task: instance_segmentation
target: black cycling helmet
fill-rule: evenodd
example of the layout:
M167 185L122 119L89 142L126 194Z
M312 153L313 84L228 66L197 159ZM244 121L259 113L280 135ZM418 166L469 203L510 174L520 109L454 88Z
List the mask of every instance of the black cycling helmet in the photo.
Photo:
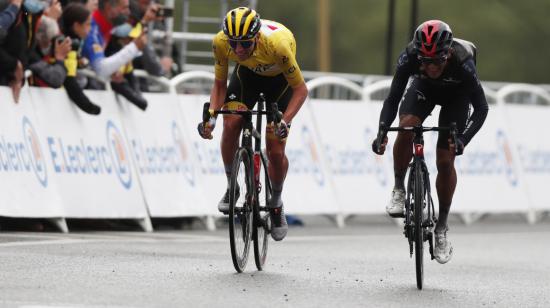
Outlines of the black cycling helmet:
M259 14L255 10L245 7L239 7L228 12L223 22L223 31L229 39L234 40L249 40L255 37L255 36L259 31L261 26L261 22Z
M439 20L430 20L421 24L415 31L413 40L414 42L414 47L420 56L432 58L447 54L449 52L453 39L452 31L448 24Z

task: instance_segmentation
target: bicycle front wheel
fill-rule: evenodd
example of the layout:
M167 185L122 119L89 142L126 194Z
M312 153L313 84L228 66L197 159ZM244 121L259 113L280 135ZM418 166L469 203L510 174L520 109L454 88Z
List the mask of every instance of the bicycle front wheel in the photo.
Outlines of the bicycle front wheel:
M253 231L254 247L255 263L258 270L262 270L265 264L268 249L270 224L271 224L267 207L272 194L272 189L270 180L268 174L267 164L268 162L264 154L262 153L255 159L259 159L259 170L255 170L259 173L256 176L259 182L256 188L257 196L258 198L254 208L254 233Z
M252 188L251 169L251 164L250 157L246 149L240 148L236 153L233 163L230 183L229 200L229 227L231 254L234 266L237 272L243 272L247 263L252 231L254 193Z
M425 185L421 162L417 161L415 164L414 205L414 232L415 252L416 274L417 287L420 291L423 286L423 250L424 246L423 217L425 187Z

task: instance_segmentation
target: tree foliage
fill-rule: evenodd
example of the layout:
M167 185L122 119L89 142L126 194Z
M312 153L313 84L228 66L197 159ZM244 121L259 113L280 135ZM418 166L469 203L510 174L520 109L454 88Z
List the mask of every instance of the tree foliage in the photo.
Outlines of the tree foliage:
M550 59L550 25L548 17L550 10L550 1L546 0L517 1L513 0L463 0L459 1L441 0L419 0L419 21L431 19L440 19L449 23L456 37L474 42L478 49L478 69L480 77L484 80L541 83L550 83ZM335 72L366 74L383 74L386 54L386 41L388 17L388 0L330 0L331 27L331 70ZM318 20L317 1L309 0L300 1L292 0L259 0L257 9L263 18L279 21L291 29L295 35L298 43L298 58L303 70L317 70L317 39ZM411 27L410 17L411 1L396 0L394 49L391 56L392 64L410 39Z

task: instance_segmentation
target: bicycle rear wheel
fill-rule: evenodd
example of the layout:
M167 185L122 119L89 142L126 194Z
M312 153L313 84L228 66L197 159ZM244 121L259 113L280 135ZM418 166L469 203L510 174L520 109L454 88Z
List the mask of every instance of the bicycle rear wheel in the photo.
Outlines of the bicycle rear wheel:
M415 164L414 205L414 230L415 252L416 274L417 287L420 291L423 286L423 261L424 235L422 223L423 223L423 216L424 200L425 188L424 177L422 169L421 162L418 160Z
M248 258L251 237L253 218L253 199L254 194L252 186L250 157L246 149L240 148L237 152L234 159L232 169L229 192L229 228L231 253L234 266L237 272L241 273L245 269Z
M272 191L271 183L267 171L268 163L265 156L262 152L259 156L260 164L258 172L259 172L258 177L260 184L257 191L257 201L254 208L254 229L253 233L254 247L255 263L258 270L262 270L266 262L269 239L269 234L271 223L267 209L268 203L271 197Z

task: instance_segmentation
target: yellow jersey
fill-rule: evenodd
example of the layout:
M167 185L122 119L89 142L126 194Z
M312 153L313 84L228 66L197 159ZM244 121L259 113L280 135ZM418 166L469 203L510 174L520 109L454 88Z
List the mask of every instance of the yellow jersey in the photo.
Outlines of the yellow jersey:
M229 44L227 36L221 31L213 38L213 50L215 61L215 77L219 80L225 80L228 76L228 65L229 59L248 68L257 74L263 76L275 76L283 73L290 86L295 86L305 81L296 60L296 41L291 31L282 24L272 21L262 19L262 25L259 32L258 41L250 58L244 61L240 61L233 51Z

